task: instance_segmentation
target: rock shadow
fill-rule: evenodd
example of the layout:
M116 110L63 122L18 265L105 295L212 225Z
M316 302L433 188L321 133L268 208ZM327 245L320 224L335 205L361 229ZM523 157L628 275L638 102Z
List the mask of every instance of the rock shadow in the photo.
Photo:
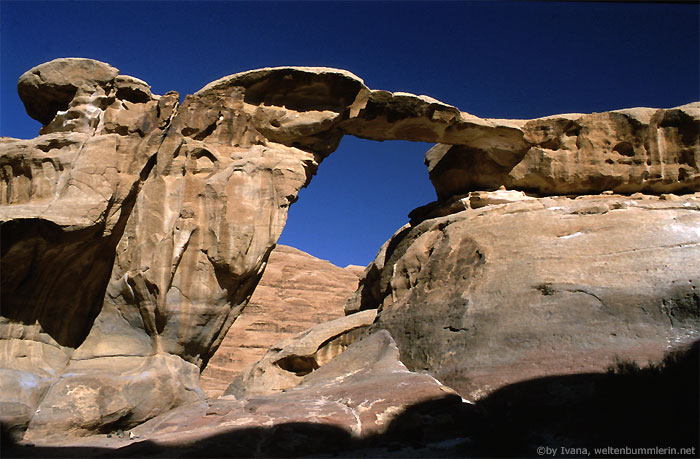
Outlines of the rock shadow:
M160 457L542 457L537 448L549 448L544 455L551 457L697 457L700 450L700 368L699 341L687 348L670 354L661 362L642 368L634 362L619 362L606 373L579 374L538 378L505 386L472 405L454 395L413 405L397 416L383 433L358 439L342 428L326 424L290 423L267 427L236 429L201 438L179 446L163 446L147 439L118 449L82 447L53 448L12 445L8 437L3 436L1 457L107 457L111 458ZM624 448L615 452L601 450L607 448Z

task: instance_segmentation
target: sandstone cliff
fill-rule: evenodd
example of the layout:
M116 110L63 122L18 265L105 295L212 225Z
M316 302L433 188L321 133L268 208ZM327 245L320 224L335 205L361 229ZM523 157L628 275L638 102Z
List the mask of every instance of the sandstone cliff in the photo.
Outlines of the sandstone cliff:
M579 371L595 358L594 368L620 350L635 349L631 355L656 356L671 342L695 337L698 315L698 220L700 103L669 109L632 109L592 115L561 115L528 121L480 119L426 96L371 90L353 74L337 69L293 67L261 69L224 77L180 101L178 94L153 95L146 83L103 63L86 59L59 59L31 69L19 78L18 90L29 115L44 124L38 137L30 140L0 139L1 298L0 361L2 421L27 439L46 439L48 435L81 435L130 428L180 405L198 404L204 397L198 378L253 294L300 189L309 184L321 161L336 148L344 134L377 140L399 139L440 143L425 158L440 200L414 211L411 222L387 243L369 269L348 311L378 308L377 328L390 330L409 369L426 369L474 395L523 376ZM658 198L661 193L684 194L676 200Z
M463 210L408 225L397 232L366 271L360 288L347 306L348 312L369 308L380 308L378 327L388 329L399 343L402 359L410 368L428 370L472 400L510 383L550 375L605 371L618 357L643 363L659 360L670 347L700 338L700 193L676 197L600 195L596 196L534 198L515 192L474 193L460 201Z
M213 395L220 395L239 373L262 358L266 351L278 342L313 326L343 316L345 302L358 285L358 272L352 268L340 268L327 261L318 259L292 247L277 245L271 254L265 271L248 305L229 330L215 354L201 374L200 383L203 390Z

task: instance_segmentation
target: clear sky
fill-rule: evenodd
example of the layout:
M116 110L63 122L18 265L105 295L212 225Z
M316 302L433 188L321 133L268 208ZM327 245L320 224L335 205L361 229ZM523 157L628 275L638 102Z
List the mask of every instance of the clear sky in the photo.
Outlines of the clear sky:
M45 2L1 0L0 5L0 135L28 139L37 135L40 125L27 116L16 92L16 78L31 67L58 57L87 57L107 62L128 74L147 81L157 95L174 89L184 96L223 76L259 67L291 65L339 67L359 75L370 88L426 94L478 116L497 118L532 118L558 113L602 111L635 106L670 107L700 100L700 6L693 4L462 1L442 2L271 2L61 1ZM341 265L370 263L382 243L407 221L407 212L436 198L422 159L430 144L403 142L372 142L346 136L338 150L321 165L318 175L291 208L288 224L280 241Z

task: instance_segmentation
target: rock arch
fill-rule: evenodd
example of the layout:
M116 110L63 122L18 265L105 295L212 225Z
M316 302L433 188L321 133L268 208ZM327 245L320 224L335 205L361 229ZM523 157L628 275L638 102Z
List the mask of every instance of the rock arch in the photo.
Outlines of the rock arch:
M87 432L108 417L111 423L134 425L169 407L201 397L196 378L251 295L300 189L308 185L322 160L334 151L344 134L375 140L407 140L440 143L425 156L440 202L414 216L418 220L446 203L471 191L509 187L547 195L614 190L623 192L697 190L700 185L697 124L698 104L667 110L635 109L592 115L563 115L528 121L481 119L426 96L370 89L356 76L344 70L301 67L268 68L231 75L211 83L180 103L178 94L153 95L145 82L119 73L114 67L90 59L58 59L31 69L21 76L17 88L29 115L43 123L39 137L30 140L0 139L3 300L2 351L3 381L37 380L33 390L4 400L15 408L17 424L38 434L55 428ZM110 398L103 393L105 387L122 388ZM92 264L97 256L110 261L107 267ZM21 364L21 353L27 354L32 365ZM601 167L602 155L613 162Z

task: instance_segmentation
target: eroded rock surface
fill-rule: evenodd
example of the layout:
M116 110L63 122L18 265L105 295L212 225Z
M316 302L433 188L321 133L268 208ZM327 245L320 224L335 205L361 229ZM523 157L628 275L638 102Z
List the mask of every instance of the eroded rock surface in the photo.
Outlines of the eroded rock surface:
M34 68L21 77L18 87L29 114L45 124L39 137L28 141L2 139L3 200L2 259L3 342L8 346L2 365L16 380L39 379L43 382L27 386L28 395L20 401L11 396L13 423L38 429L51 423L44 406L71 408L70 397L99 406L103 387L92 376L91 364L101 368L116 357L134 358L132 368L139 368L147 356L172 356L195 369L203 368L252 294L285 223L288 207L314 174L321 159L336 146L341 134L328 128L325 117L336 118L353 99L345 100L363 87L361 80L342 71L318 69L281 69L246 73L216 82L178 104L179 95L152 96L145 82L122 75L106 64L83 59L60 59ZM131 407L106 407L77 419L65 412L66 430L83 433L116 418L125 427L141 422L153 413L135 406L139 399L131 399ZM166 407L203 397L201 391L182 382L152 401ZM23 352L31 352L37 372L24 370L12 340L40 342ZM168 357L148 360L159 369L142 371L146 380L173 368ZM316 94L306 107L302 105L304 92ZM66 390L51 390L52 385L65 386ZM287 112L290 124L280 118Z
M227 388L239 373L262 358L266 351L275 344L316 325L343 316L345 301L357 288L360 271L356 267L340 268L327 261L318 259L292 247L277 245L271 254L265 271L250 301L243 312L232 325L214 356L202 372L200 382L202 389L209 394L218 396Z
M506 354L465 352L476 369L482 362L527 361L547 346L576 349L583 342L566 331L554 334L538 320L553 320L565 330L575 314L591 323L643 323L591 329L591 349L605 336L659 344L650 334L673 338L694 319L697 296L690 292L697 284L697 204L687 196L672 204L613 197L589 201L532 200L517 191L544 194L647 191L657 193L698 191L698 104L666 110L636 109L589 115L560 115L531 121L483 120L426 96L372 90L348 71L323 68L287 67L256 70L223 77L180 102L179 94L152 95L147 83L90 59L59 59L31 69L19 78L18 90L29 115L43 123L39 136L32 140L0 139L1 302L0 351L2 421L20 435L28 427L28 438L70 434L83 435L106 428L130 428L171 407L203 399L195 374L207 365L251 297L300 189L309 184L321 161L336 148L344 133L375 140L400 139L443 143L426 155L440 201L413 213L411 223L383 248L377 261L369 269L352 311L381 306L379 325L395 331L404 358L414 366L452 374L461 372L452 347L461 348L475 332L469 321L502 299L514 332L479 326L477 336L506 347ZM435 294L441 306L417 310L414 298L431 305ZM473 192L491 192L502 186L514 188L494 197ZM562 304L575 304L575 313L559 313ZM491 211L499 199L505 202L506 211ZM110 388L121 387L125 395L114 398Z
M132 439L100 436L84 439L68 440L64 445L121 448L111 454L120 457L232 457L298 457L327 452L346 454L359 447L380 447L380 457L407 446L404 438L411 437L411 444L422 444L445 439L445 434L462 420L463 413L472 409L457 394L428 375L410 372L398 359L398 350L389 333L380 331L352 345L341 355L309 376L301 385L287 391L240 400L228 397L187 404L156 417L131 431ZM373 445L371 438L377 436L379 441ZM368 455L355 452L352 457ZM363 439L371 439L365 445ZM405 457L405 451L398 456Z
M177 94L153 97L144 83L137 99L122 86L135 84L136 79L117 79L117 71L108 65L84 59L63 59L37 67L21 77L18 88L29 114L46 124L40 136L30 140L4 139L0 144L0 160L2 175L0 216L2 243L2 277L0 334L2 382L10 389L2 391L3 421L7 412L21 413L8 422L21 432L40 409L52 385L57 383L76 350L84 341L101 309L116 251L140 191L153 166L152 154L160 144L177 103ZM92 425L101 422L99 417L88 421ZM129 355L117 349L116 354Z
M376 318L376 310L367 310L316 325L310 329L276 344L265 354L261 360L252 365L237 376L226 390L223 395L233 395L240 398L270 394L297 386L302 383L324 365L345 351L350 344L366 335L367 330Z
M508 155L498 154L473 142L437 145L427 153L425 159L431 179L440 199L477 190L494 190L500 187L536 192L541 195L591 194L611 190L620 193L649 192L658 193L690 192L700 190L700 102L665 110L638 108L591 114L554 115L521 123L520 129L527 147ZM488 139L497 145L503 141L491 133Z
M475 208L471 208L467 197L464 210L405 226L389 241L365 273L361 286L347 307L350 312L378 306L379 312L377 327L386 328L396 337L403 361L411 369L428 370L461 393L476 398L510 383L542 376L605 371L618 357L643 363L659 360L671 346L697 339L700 332L700 194L664 197L637 194L631 197L614 195L522 199L522 195L494 192L489 198L492 204L482 206L489 193L479 193Z

